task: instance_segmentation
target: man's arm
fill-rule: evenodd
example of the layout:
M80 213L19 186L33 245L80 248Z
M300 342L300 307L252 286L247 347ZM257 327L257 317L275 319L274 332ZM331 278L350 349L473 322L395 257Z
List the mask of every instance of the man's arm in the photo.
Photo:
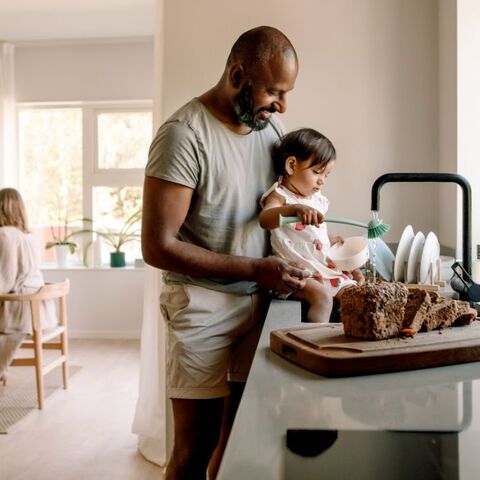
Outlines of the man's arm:
M142 231L142 253L146 262L157 268L197 277L213 277L237 280L255 281L263 288L281 293L286 293L303 287L308 273L303 269L295 267L276 257L260 259L214 253L206 249L178 240L177 234L187 215L193 192L191 188L153 177L147 176L144 185Z

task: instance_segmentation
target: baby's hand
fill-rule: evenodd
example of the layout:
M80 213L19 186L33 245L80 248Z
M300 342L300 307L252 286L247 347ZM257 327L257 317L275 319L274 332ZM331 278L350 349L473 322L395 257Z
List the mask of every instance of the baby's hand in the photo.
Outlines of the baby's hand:
M351 272L351 277L360 285L361 285L366 282L363 275L359 269L356 269Z
M324 216L317 210L311 207L305 205L299 204L295 204L295 215L301 218L303 225L313 225L319 227L324 220Z

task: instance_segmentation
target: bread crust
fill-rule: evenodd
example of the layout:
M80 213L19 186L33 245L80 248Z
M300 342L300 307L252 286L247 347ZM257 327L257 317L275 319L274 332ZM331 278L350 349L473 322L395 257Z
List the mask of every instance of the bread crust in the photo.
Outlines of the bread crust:
M341 297L340 316L346 335L371 340L377 340L390 338L400 335L408 293L408 289L403 284L396 282L391 283L380 282L378 283L366 283L362 285L349 287L343 293Z
M345 335L368 340L379 340L396 337L407 331L410 337L421 331L431 331L435 329L442 329L452 326L462 326L470 324L477 316L476 310L471 308L468 302L448 298L421 288L408 288L401 282L369 282L362 285L349 287L342 294L340 302L340 317L343 324Z
M425 289L415 288L409 288L408 291L407 303L405 307L405 313L402 325L402 330L409 329L413 330L414 335L421 329L425 316L431 307L432 304L430 295Z

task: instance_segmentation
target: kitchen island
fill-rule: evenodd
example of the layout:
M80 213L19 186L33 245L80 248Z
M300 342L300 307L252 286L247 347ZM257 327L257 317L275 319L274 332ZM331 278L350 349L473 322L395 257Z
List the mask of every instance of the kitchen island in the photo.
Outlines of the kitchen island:
M330 429L336 431L350 430L367 432L384 430L453 432L454 443L452 449L458 475L449 478L472 480L480 478L480 457L477 446L480 440L480 362L394 373L338 378L323 377L310 372L282 358L269 349L269 331L300 326L300 302L273 300L270 307L245 389L218 476L219 480L255 479L272 480L292 478L311 478L302 474L302 458L298 465L299 471L293 476L289 462L292 454L287 454L286 439L287 429Z

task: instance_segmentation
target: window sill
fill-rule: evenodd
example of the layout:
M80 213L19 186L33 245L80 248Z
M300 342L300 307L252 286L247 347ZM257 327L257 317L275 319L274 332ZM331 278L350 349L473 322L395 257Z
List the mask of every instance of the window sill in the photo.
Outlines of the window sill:
M124 267L110 267L109 265L105 265L100 267L87 267L80 265L74 265L68 266L64 268L60 268L53 264L45 264L41 266L41 270L46 271L46 270L51 271L133 271L141 271L146 270L144 266L140 267L136 267L133 265L128 265Z

